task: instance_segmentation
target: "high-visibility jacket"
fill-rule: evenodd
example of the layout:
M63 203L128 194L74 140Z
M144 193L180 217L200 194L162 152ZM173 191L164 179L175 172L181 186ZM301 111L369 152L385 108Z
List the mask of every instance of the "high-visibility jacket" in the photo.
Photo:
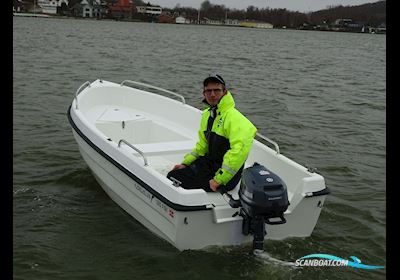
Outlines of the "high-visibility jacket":
M191 153L185 155L182 164L189 165L199 157L207 155L215 162L219 164L220 168L215 172L214 180L221 185L226 185L245 163L252 146L253 140L257 131L256 127L243 115L235 108L235 103L231 93L228 90L227 93L222 97L217 106L213 108L207 104L208 108L203 111L198 135L199 139Z

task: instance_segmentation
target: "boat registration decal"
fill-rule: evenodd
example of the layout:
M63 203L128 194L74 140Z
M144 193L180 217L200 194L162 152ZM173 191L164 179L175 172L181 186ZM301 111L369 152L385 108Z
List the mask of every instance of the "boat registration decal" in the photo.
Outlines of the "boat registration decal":
M135 187L146 199L150 204L155 205L156 205L167 218L172 219L170 218L174 219L175 213L173 210L166 205L164 203L149 192L139 184L138 183L134 183Z
M134 184L136 189L146 197L151 203L152 197L152 195L146 190L138 184L135 182Z
M155 204L163 211L166 217L170 219L174 219L174 211L167 206L162 202L159 199L155 198L154 201L155 199Z

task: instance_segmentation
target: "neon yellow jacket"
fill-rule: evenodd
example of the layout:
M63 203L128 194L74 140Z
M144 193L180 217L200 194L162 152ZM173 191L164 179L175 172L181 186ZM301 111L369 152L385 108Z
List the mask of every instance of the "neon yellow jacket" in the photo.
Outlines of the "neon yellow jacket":
M247 158L252 146L253 140L257 131L256 127L244 116L235 108L235 103L231 93L229 91L221 99L217 106L216 115L211 131L218 136L210 139L225 139L223 140L209 140L220 143L226 141L227 144L219 144L211 143L213 146L212 150L217 154L222 152L221 157L222 164L215 174L214 179L219 185L226 185L243 165ZM191 153L185 155L182 164L189 165L200 156L209 155L213 156L209 152L209 148L210 144L206 138L206 131L211 108L208 104L208 108L203 111L198 135L199 139Z

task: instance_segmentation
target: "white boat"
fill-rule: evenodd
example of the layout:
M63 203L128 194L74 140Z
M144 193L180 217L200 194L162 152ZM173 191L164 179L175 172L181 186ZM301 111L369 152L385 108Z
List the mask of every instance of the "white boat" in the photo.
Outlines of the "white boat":
M215 245L219 246L244 244L252 241L252 235L243 233L243 215L238 215L239 209L230 207L228 198L217 192L206 192L201 189L188 190L176 186L166 176L174 165L181 162L185 154L191 151L197 140L197 133L201 116L200 110L187 104L183 96L161 88L138 82L125 80L120 84L98 79L93 82L87 81L79 87L68 111L68 117L81 154L97 180L107 194L123 209L151 231L167 241L180 250L193 249L201 249ZM284 156L276 143L258 133L245 165L245 169L257 162L279 176L287 185L287 194L290 204L283 215L286 223L275 225L265 224L268 239L284 239L290 237L307 237L311 235L317 222L326 197L329 191L322 176ZM230 193L235 199L239 199L240 182ZM177 96L179 100L166 97L165 93ZM264 144L265 140L273 144L274 149Z

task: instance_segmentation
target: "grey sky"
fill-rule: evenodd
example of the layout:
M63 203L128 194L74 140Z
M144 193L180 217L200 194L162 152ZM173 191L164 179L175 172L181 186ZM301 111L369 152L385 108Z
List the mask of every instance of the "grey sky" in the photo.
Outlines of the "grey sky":
M378 2L378 0L209 0L211 4L218 5L216 4L224 5L228 8L235 9L245 9L251 5L261 8L285 8L292 11L306 12L315 11L327 8L327 6L334 6L341 5L346 6L351 5L349 6L361 5L361 4ZM181 7L190 7L199 8L201 4L204 0L145 0L145 2L149 2L152 4L160 5L161 7L172 8L176 6L179 3Z

